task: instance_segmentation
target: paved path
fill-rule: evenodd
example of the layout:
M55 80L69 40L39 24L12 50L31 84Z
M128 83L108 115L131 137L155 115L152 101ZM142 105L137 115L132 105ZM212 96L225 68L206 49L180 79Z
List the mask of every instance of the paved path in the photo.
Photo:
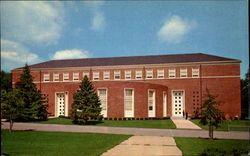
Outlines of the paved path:
M193 137L197 138L199 137L204 138L208 138L208 131L206 130L198 130L176 129L162 129L140 128L133 128L115 127L93 126L86 126L70 125L48 124L26 123L14 123L13 129L18 130L25 130L46 131L67 132L83 132L98 133L119 134L136 135L153 136L157 136L178 137ZM249 138L249 132L231 132L219 131L215 131L214 133L214 137L216 138L233 139L243 139L248 140ZM2 123L2 129L8 129L9 127L9 123L3 122Z
M192 122L188 120L186 120L183 118L171 118L171 119L178 129L201 129L201 128Z
M100 156L129 156L127 155L136 156L181 156L182 154L181 150L177 147L175 141L173 137L151 136L132 136L127 140L123 141L123 142L104 153Z

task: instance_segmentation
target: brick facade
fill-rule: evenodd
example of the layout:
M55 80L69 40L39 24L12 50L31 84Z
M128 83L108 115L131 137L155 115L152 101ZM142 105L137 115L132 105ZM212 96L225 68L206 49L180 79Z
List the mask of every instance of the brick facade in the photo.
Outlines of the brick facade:
M217 100L221 102L220 109L224 112L232 117L241 115L240 92L240 61L233 61L226 61L190 63L181 63L151 64L129 65L97 66L82 67L48 68L31 68L31 73L34 78L34 82L44 95L48 96L49 102L49 108L50 116L57 116L57 93L63 93L65 96L65 115L70 117L71 111L71 107L73 100L73 94L79 87L80 82L83 77L83 73L89 72L89 77L93 84L96 90L103 88L107 90L107 118L121 118L125 117L124 112L124 88L133 89L133 118L145 118L149 117L149 90L153 90L155 94L154 100L155 104L153 111L155 111L155 117L159 118L166 117L171 117L176 115L177 103L177 97L174 97L174 93L181 93L179 110L187 112L192 116L194 116L196 108L199 108L206 92L207 87L211 93L218 96ZM22 69L15 69L12 72L13 85L17 82ZM142 70L142 79L136 79L136 71ZM79 80L73 81L73 72L79 72ZM164 106L163 93L167 93L165 110L166 114L164 116ZM93 80L93 72L99 72L99 80ZM115 80L114 75L115 71L120 71L120 79ZM153 78L148 78L146 73L148 70L152 70L153 74ZM59 81L53 82L53 76L55 73L59 74ZM104 72L109 72L109 80L104 80L103 76ZM125 76L125 71L131 71L131 78L127 79ZM171 78L170 75L170 69L175 69L175 77ZM44 74L49 74L49 82L44 82ZM158 70L164 71L163 77L158 78ZM63 76L67 72L70 80L64 81ZM187 71L186 77L181 77L180 72L183 71ZM198 70L198 76L193 76L193 69Z

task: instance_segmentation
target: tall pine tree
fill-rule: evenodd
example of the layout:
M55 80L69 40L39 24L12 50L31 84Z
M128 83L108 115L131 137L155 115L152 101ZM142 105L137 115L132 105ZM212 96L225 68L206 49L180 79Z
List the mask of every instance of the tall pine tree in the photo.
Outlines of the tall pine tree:
M47 109L48 105L45 103L47 103L44 97L43 98L41 92L37 89L35 84L33 82L33 78L31 74L30 75L30 70L27 64L26 64L23 70L23 72L20 76L20 81L16 83L16 85L15 86L18 91L18 96L22 98L24 102L24 106L22 112L22 114L18 119L22 121L35 120L35 119L42 120L46 120L48 115Z
M77 90L74 95L73 99L74 99L72 107L72 118L74 123L82 124L87 124L88 121L92 119L99 119L101 111L101 107L100 106L101 104L99 98L95 92L94 88L92 84L88 79L87 76L85 76L81 83L80 88L80 90Z

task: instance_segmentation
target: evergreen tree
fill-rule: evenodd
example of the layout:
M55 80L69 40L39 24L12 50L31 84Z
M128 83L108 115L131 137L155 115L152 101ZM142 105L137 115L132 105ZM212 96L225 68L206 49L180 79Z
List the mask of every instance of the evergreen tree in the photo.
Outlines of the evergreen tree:
M250 118L250 117L249 110L250 112L249 107L250 103L249 102L249 95L250 97L249 90L250 88L249 83L250 79L249 81L249 69L245 76L245 79L241 79L241 116L243 119L248 118Z
M36 86L33 82L33 78L31 74L30 75L30 70L27 64L26 64L23 70L23 72L20 76L20 81L16 83L15 87L18 89L18 96L22 98L24 102L24 106L22 111L23 111L22 115L18 118L18 120L25 121L37 119L42 120L46 120L48 115L47 109L48 105L47 106L44 96L43 98L40 92L36 87Z
M99 119L101 110L100 104L101 105L99 98L95 92L94 88L92 84L88 79L87 76L85 76L81 83L80 88L80 90L77 90L74 95L73 99L72 112L72 118L74 123L80 123L87 124L88 121L92 119Z
M10 91L12 88L12 80L11 73L6 72L2 71L1 72L1 78L0 76L1 82L1 88L0 86L1 90L3 90Z
M208 125L209 127L209 135L210 139L213 139L213 127L218 128L220 123L221 123L221 119L223 114L217 107L221 104L215 100L216 98L217 97L211 94L210 94L208 89L206 89L207 93L206 95L205 95L207 99L206 99L201 107L201 117L200 123L204 125Z

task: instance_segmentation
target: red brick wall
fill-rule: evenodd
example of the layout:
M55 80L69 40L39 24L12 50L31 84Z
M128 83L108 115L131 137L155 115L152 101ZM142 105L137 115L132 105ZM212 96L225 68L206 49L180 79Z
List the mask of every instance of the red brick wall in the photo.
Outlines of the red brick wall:
M135 117L147 117L147 95L148 89L156 89L156 117L162 117L162 105L163 91L167 91L167 112L168 116L172 116L172 91L177 90L181 90L185 92L185 109L189 114L193 114L195 109L201 105L202 98L206 92L206 88L208 88L212 94L218 95L218 100L222 103L221 107L222 111L231 115L231 116L240 115L240 64L203 64L201 65L186 65L155 67L148 67L121 69L103 69L99 70L95 69L73 70L69 70L65 69L56 71L32 71L32 75L34 76L34 81L39 89L41 88L43 94L49 94L49 112L51 112L51 116L53 116L55 112L55 92L68 92L69 96L69 112L71 112L71 105L73 101L73 94L79 86L80 82L62 82L63 80L63 73L68 72L70 77L70 81L73 79L73 72L79 72L79 78L82 79L82 73L88 71L91 77L92 73L89 71L100 71L100 81L94 81L93 83L96 88L108 88L108 117L123 117L124 115L123 104L124 88L134 88L135 108ZM135 79L135 72L138 68L143 71L143 76L145 79L145 69L153 69L154 79L136 80L124 80L125 70L131 70L132 79ZM200 68L200 72L201 78L192 78L192 68ZM168 70L173 68L176 68L176 78L172 79L168 79ZM180 78L180 68L187 68L188 72L188 78ZM165 79L157 79L157 69L164 69L165 73ZM113 71L117 70L121 70L121 80L113 81L114 77ZM51 82L46 83L42 82L44 73L50 73L50 78ZM13 83L17 82L21 71L13 71ZM103 81L103 71L110 71L110 80L106 81ZM56 72L60 74L60 82L53 82L53 73ZM42 81L39 80L41 76Z

